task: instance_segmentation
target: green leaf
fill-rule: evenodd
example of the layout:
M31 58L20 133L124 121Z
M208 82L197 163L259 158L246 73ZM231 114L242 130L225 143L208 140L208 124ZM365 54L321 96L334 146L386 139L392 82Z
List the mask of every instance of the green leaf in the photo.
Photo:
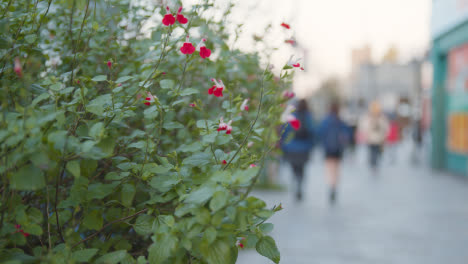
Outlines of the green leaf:
M102 199L111 194L114 190L114 188L120 183L116 182L118 183L105 184L101 183L97 183L89 185L88 188L87 198L88 200L97 199Z
M170 89L174 88L175 82L172 80L168 79L164 79L160 81L160 85L162 89Z
M92 229L97 230L101 229L103 224L103 220L102 213L96 210L94 210L90 213L86 214L83 220L83 225L89 229Z
M73 260L81 263L86 262L90 262L91 258L99 251L99 249L91 248L89 249L85 249L76 251L72 253L72 258Z
M263 223L265 224L261 224L259 227L262 232L266 234L267 233L271 232L273 229L274 225L271 223Z
M102 256L96 260L95 264L116 264L123 260L126 256L127 253L126 250L118 250L120 251L115 251Z
M100 122L98 122L91 127L89 131L89 136L96 140L99 140L104 134L104 123Z
M174 176L168 175L164 175L166 176L158 176L152 177L149 183L151 187L164 193L170 190L174 186L180 182L182 180L172 177Z
M91 101L89 103L86 107L86 110L90 112L99 116L102 116L104 112L105 108L105 105L110 105L110 104L112 101L112 96L109 94L106 94L99 96L94 99Z
M226 190L222 191L219 191L215 192L210 202L209 206L212 211L217 211L226 205L226 204L228 200L228 191Z
M36 38L36 34L31 34L27 35L24 37L27 43L31 44L35 42Z
M45 182L44 173L38 168L31 164L21 168L16 172L12 176L10 180L10 188L18 190L37 190L45 187Z
M122 187L121 193L121 197L122 203L124 206L129 207L132 205L134 197L136 192L136 188L131 184L124 184Z
M208 264L233 264L236 262L238 253L236 247L231 245L227 241L223 240L219 240L214 242L208 246L202 248L201 250L202 254L205 258Z
M200 142L198 141L196 141L191 144L187 145L184 144L177 149L182 152L197 152L201 150L202 148L202 146Z
M264 236L257 242L256 247L257 252L263 256L267 257L275 263L279 263L280 261L280 254L273 238L269 236Z
M199 187L201 188L196 189L189 194L186 198L185 200L187 203L202 204L212 197L216 189L214 185L212 184L208 184L206 185Z
M183 96L191 95L192 94L196 94L200 92L196 89L192 88L187 88L183 90L180 95Z
M145 119L151 119L149 120L156 118L158 116L159 112L156 105L154 105L144 110L143 112Z
M107 76L105 75L99 75L92 78L92 80L96 82L103 81L107 80Z
M183 164L188 165L198 166L202 166L206 165L210 163L212 158L212 154L204 153L197 153L183 160Z
M166 122L163 124L163 128L169 130L176 129L180 129L185 127L181 124L182 123L172 121L170 122Z
M241 184L245 184L249 183L252 179L252 178L256 176L259 171L259 167L253 167L255 168L251 168L244 170L239 170L234 173L232 178L233 178L236 183Z
M216 229L213 227L209 227L205 230L204 235L204 237L209 244L211 243L216 239L217 233Z
M24 232L28 233L32 235L39 236L43 234L43 230L42 229L39 225L35 224L29 224L24 227Z
M124 77L120 77L114 82L117 83L122 83L127 81L131 79L133 79L133 77L131 76L122 76Z
M66 168L73 176L77 178L80 177L80 161L78 160L72 160L74 161L69 161L66 166Z
M133 227L134 227L136 233L140 235L148 235L152 234L152 229L155 218L151 216L144 214L142 215L141 215L137 218L135 223Z
M148 249L149 255L148 257L149 263L154 264L158 264L162 263L168 259L174 252L178 241L177 238L169 234L165 234L163 235L158 235L156 240Z

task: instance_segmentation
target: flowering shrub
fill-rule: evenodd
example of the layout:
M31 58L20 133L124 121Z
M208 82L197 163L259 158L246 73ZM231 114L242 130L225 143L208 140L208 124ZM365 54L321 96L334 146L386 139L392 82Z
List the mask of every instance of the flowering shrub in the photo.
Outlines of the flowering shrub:
M262 255L278 264L280 256L274 241L268 234L274 226L266 222L281 206L267 208L264 202L250 195L268 153L274 148L277 137L272 131L281 123L282 106L292 95L282 96L290 82L290 71L298 62L284 68L280 77L275 79L268 65L261 66L259 54L230 49L227 43L226 20L216 20L200 15L214 6L211 0L182 10L181 4L167 7L139 1L112 0L104 1L77 0L63 1L4 1L0 2L0 77L2 89L0 123L1 167L0 261L15 263L84 263L235 263L238 251L244 248L255 248ZM287 122L293 121L289 110L284 115ZM201 40L196 48L188 38L189 33L192 40Z

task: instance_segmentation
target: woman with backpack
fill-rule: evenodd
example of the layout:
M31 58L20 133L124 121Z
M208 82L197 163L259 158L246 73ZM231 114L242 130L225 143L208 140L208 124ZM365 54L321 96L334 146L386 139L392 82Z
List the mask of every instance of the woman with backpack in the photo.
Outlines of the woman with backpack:
M320 140L324 149L327 181L330 187L329 198L330 203L332 204L336 201L338 180L339 176L339 167L343 154L344 149L350 140L350 128L339 118L339 107L338 103L333 103L328 114L321 123L318 129Z
M300 121L300 126L296 131L289 123L284 127L284 131L281 137L280 143L284 155L284 159L291 165L296 183L296 200L302 200L303 194L303 189L304 169L305 165L309 159L309 154L314 145L314 130L312 116L308 109L307 103L303 98L297 103L296 111L292 114Z

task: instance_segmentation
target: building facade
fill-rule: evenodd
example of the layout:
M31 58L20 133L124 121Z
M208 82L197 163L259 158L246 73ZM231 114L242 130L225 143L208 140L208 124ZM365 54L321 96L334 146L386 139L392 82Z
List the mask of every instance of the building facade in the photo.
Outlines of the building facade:
M433 65L433 85L432 90L431 141L432 145L431 156L431 163L434 168L441 169L468 176L468 0L433 0L433 11L431 25L431 33L432 45L431 58Z

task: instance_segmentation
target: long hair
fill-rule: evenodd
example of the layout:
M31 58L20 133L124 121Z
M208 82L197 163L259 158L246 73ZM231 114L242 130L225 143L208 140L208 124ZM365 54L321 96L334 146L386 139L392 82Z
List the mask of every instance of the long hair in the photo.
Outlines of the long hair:
M298 102L296 110L298 112L309 112L309 110L307 102L305 99L300 99Z

